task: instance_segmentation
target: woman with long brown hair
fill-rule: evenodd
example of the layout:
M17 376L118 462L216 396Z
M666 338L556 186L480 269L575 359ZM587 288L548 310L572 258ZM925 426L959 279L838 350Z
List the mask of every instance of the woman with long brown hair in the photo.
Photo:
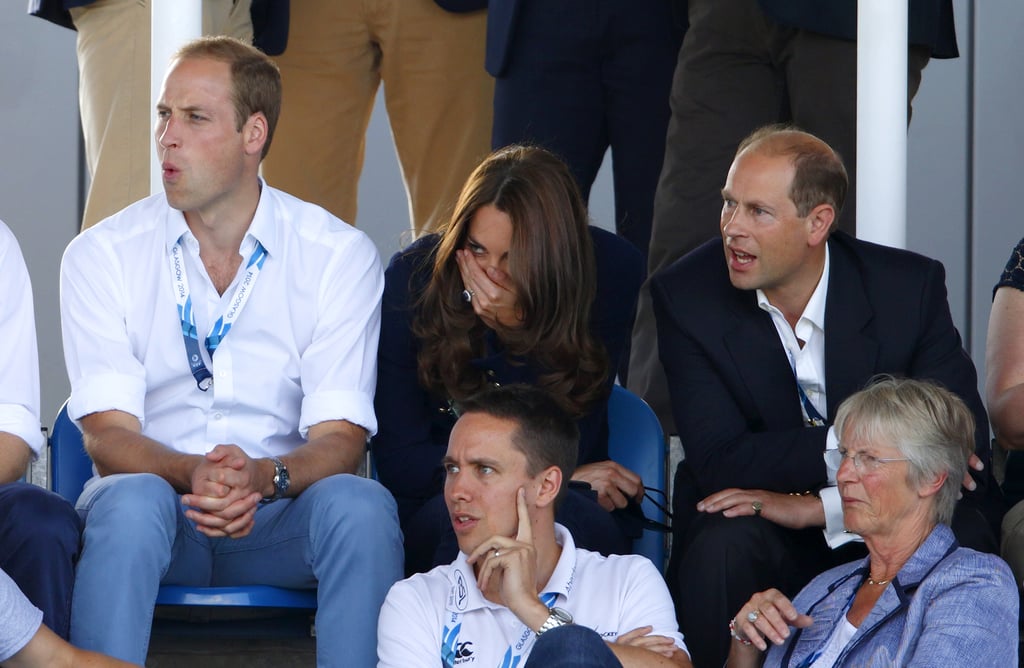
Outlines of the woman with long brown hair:
M394 256L386 272L375 406L380 429L371 443L380 480L396 496L406 541L406 570L413 573L453 559L456 548L441 494L444 476L440 465L457 412L457 402L492 384L528 383L546 389L580 424L579 465L558 519L573 532L577 545L609 553L629 551L629 537L608 512L625 506L644 492L639 477L607 458L607 398L631 327L637 294L643 278L643 257L628 242L588 224L587 212L571 173L559 159L541 148L514 146L494 152L469 176L448 225L437 235L425 236Z

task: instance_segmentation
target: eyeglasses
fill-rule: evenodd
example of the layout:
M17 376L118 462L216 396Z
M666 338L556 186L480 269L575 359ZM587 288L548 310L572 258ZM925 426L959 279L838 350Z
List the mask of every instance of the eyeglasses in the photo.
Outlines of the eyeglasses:
M844 459L851 459L858 473L873 472L877 470L880 465L894 462L909 461L909 458L881 458L866 454L862 452L851 454L844 448L839 448L824 451L824 459L827 467L833 471L838 471Z

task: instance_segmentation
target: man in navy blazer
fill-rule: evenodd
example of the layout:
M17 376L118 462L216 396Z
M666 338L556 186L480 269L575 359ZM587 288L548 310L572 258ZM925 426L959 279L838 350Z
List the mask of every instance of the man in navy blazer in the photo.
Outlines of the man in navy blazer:
M1001 511L987 472L990 458L987 417L977 390L976 373L950 317L941 263L909 252L862 242L834 229L849 183L840 157L822 140L801 131L768 126L741 142L722 191L721 240L711 240L652 278L652 288L660 355L668 381L673 412L686 456L676 473L674 504L674 546L668 577L685 637L690 638L695 665L722 665L728 650L727 620L755 592L774 586L792 595L824 568L850 560L861 548L842 526L841 501L823 460L825 448L838 446L830 425L838 404L879 373L936 380L963 398L976 417L976 457L972 457L977 483L964 473L968 490L952 523L963 545L995 552L994 530Z

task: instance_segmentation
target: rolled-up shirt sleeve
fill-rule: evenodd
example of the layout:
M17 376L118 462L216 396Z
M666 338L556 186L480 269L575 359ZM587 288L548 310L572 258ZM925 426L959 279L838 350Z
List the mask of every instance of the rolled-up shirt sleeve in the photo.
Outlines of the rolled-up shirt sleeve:
M342 419L362 427L372 436L378 431L373 403L377 371L377 353L380 331L380 309L383 290L383 272L376 248L366 235L349 235L345 250L335 255L320 284L317 322L311 342L301 356L301 380L304 394L299 425L301 437L306 438L309 427L323 421Z
M26 443L37 457L44 443L44 439L40 430L40 413L38 356L31 285L25 262L13 234L0 222L0 344L5 352L0 357L0 430L18 437Z

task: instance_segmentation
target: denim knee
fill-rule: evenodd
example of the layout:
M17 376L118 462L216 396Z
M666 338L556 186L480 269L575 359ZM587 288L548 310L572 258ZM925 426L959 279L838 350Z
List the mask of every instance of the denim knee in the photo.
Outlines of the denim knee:
M526 666L543 666L547 668L621 668L621 664L606 643L597 632L587 627L575 625L569 625L549 630L539 637L528 659Z

